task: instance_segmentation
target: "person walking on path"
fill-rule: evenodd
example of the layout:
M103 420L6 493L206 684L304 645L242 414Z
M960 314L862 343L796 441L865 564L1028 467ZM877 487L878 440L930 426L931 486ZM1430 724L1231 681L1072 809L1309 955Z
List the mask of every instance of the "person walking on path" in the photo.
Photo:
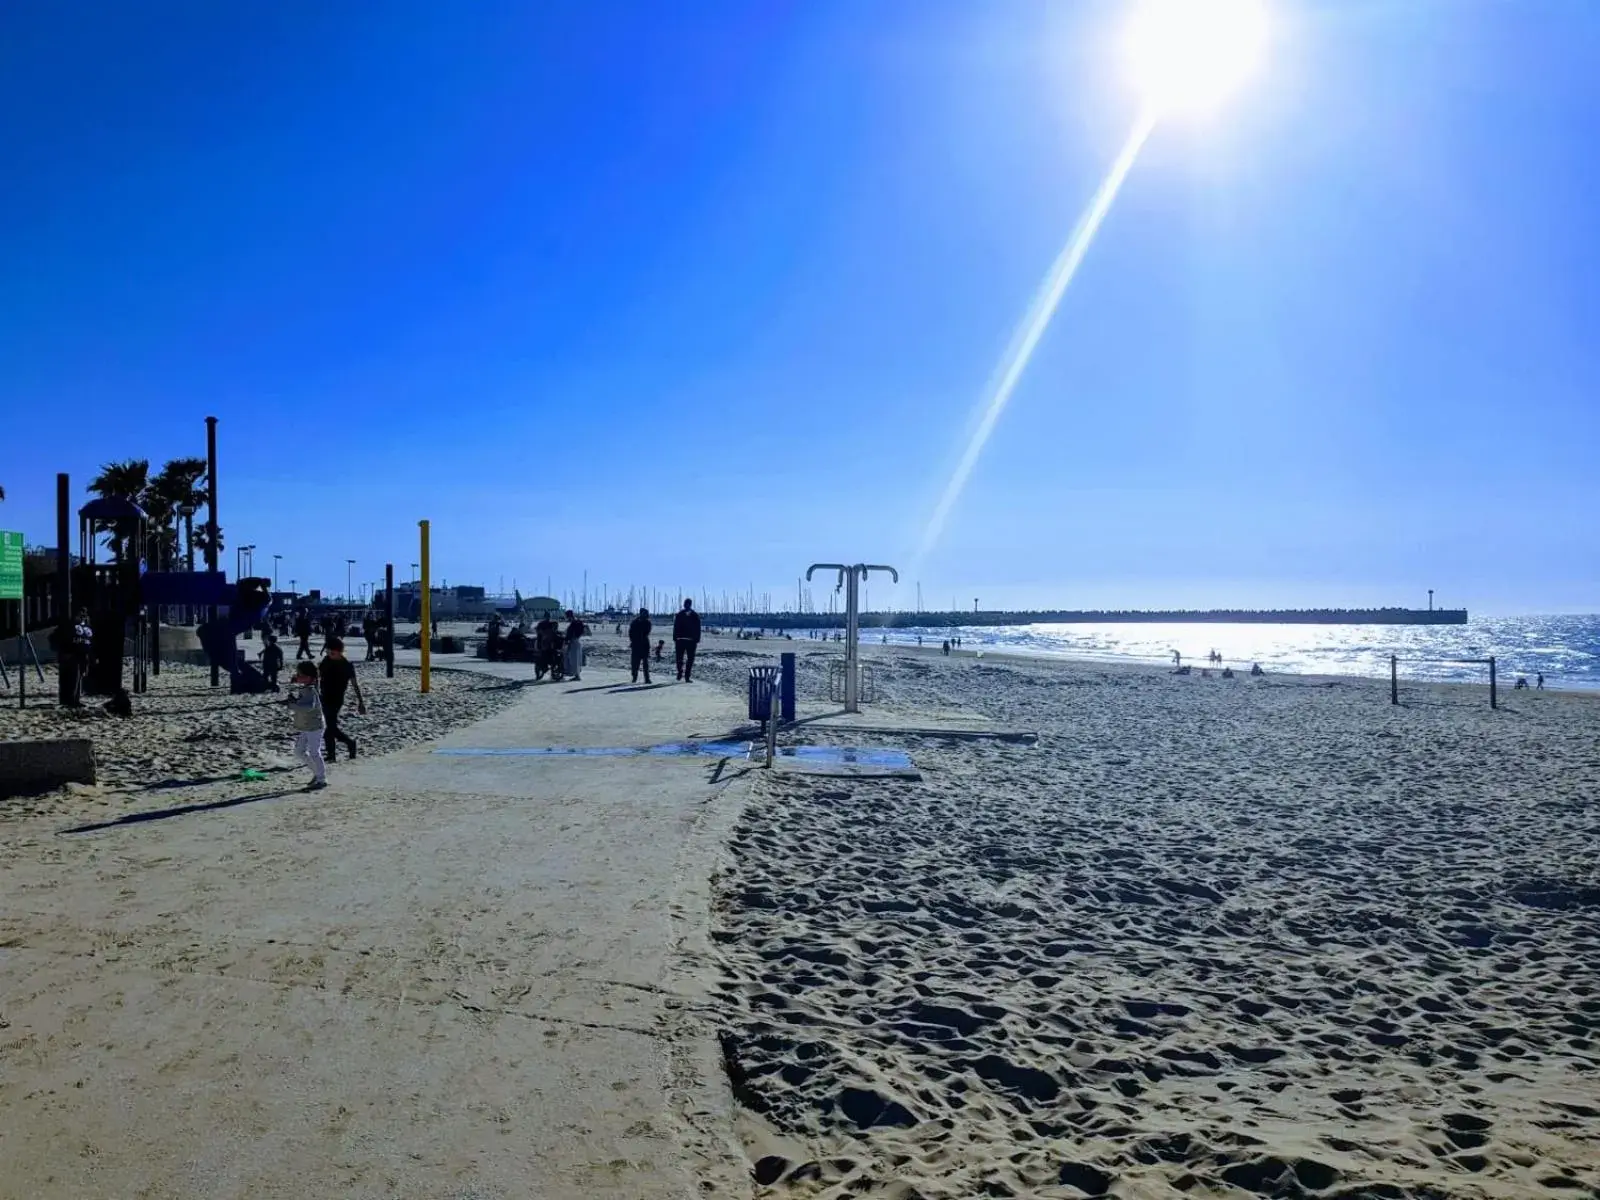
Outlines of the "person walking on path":
M583 639L588 630L584 622L571 610L566 610L567 624L563 668L567 676L574 681L580 681L584 656Z
M647 608L641 607L638 615L630 624L628 630L630 649L630 670L633 682L637 684L642 667L645 684L650 684L650 635L653 628Z
M682 609L674 616L673 629L676 653L677 678L681 681L691 682L693 665L701 633L700 615L693 610L691 598L683 601Z
M318 691L318 672L315 662L301 660L297 664L293 682L283 702L291 707L295 740L294 755L296 762L311 769L313 777L306 790L319 790L327 786L323 751L324 717Z
M338 718L348 690L353 687L356 697L358 714L365 715L366 709L354 666L345 656L343 640L330 634L325 644L325 654L320 675L320 686L323 714L325 718L324 744L326 760L332 762L337 761L336 742L344 742L352 759L357 756L358 749L356 740L339 729Z
M303 659L309 659L313 657L310 646L310 640L312 633L312 623L308 610L301 608L296 615L294 623L294 634L299 640L299 645L297 651L297 661Z

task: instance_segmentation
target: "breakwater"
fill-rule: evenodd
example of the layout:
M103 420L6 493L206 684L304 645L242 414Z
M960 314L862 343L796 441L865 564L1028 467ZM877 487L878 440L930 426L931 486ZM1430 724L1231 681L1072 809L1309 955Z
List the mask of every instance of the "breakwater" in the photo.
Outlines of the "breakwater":
M1047 611L862 612L859 624L864 628L921 628L994 627L1046 624L1239 624L1432 626L1467 625L1469 613L1464 609L1424 609L1385 608L1373 609L1102 611L1051 610ZM843 613L705 613L701 619L710 626L779 629L832 629L844 627Z

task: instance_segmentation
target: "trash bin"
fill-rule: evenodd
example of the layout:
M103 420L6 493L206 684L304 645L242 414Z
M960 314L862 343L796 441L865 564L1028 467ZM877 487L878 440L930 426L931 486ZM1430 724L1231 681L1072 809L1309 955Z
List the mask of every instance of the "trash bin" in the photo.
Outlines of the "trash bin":
M777 685L780 669L776 666L758 666L749 668L748 685L748 720L766 722L770 717L772 704L777 691Z

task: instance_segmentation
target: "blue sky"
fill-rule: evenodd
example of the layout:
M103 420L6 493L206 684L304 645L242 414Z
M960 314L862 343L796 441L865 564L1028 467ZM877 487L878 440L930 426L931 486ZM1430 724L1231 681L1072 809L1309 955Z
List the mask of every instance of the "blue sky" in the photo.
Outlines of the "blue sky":
M203 453L204 415L221 418L221 517L230 546L251 541L302 583L342 590L346 557L369 579L386 558L410 571L419 516L433 520L436 576L537 590L634 583L789 594L811 560L864 559L908 567L1011 331L1137 117L1115 50L1123 9L1111 1L808 0L790 3L71 3L10 3L0 15L0 386L9 438L0 525L52 541L53 472L84 482L107 459ZM1277 0L1269 70L1210 124L1158 127L1059 310L935 551L915 568L928 605L1281 604L1449 601L1496 612L1600 608L1600 139L1600 5L1590 0Z

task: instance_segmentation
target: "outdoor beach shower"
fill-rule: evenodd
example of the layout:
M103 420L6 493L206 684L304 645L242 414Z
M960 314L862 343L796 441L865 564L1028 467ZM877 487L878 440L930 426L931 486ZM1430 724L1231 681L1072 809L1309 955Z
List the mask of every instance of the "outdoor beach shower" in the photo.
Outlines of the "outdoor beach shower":
M885 572L898 584L898 571L891 566L859 563L855 565L818 563L808 567L806 578L809 582L816 570L835 570L839 573L836 591L844 589L846 601L844 705L846 712L854 713L859 711L861 669L859 651L859 586L872 571Z

